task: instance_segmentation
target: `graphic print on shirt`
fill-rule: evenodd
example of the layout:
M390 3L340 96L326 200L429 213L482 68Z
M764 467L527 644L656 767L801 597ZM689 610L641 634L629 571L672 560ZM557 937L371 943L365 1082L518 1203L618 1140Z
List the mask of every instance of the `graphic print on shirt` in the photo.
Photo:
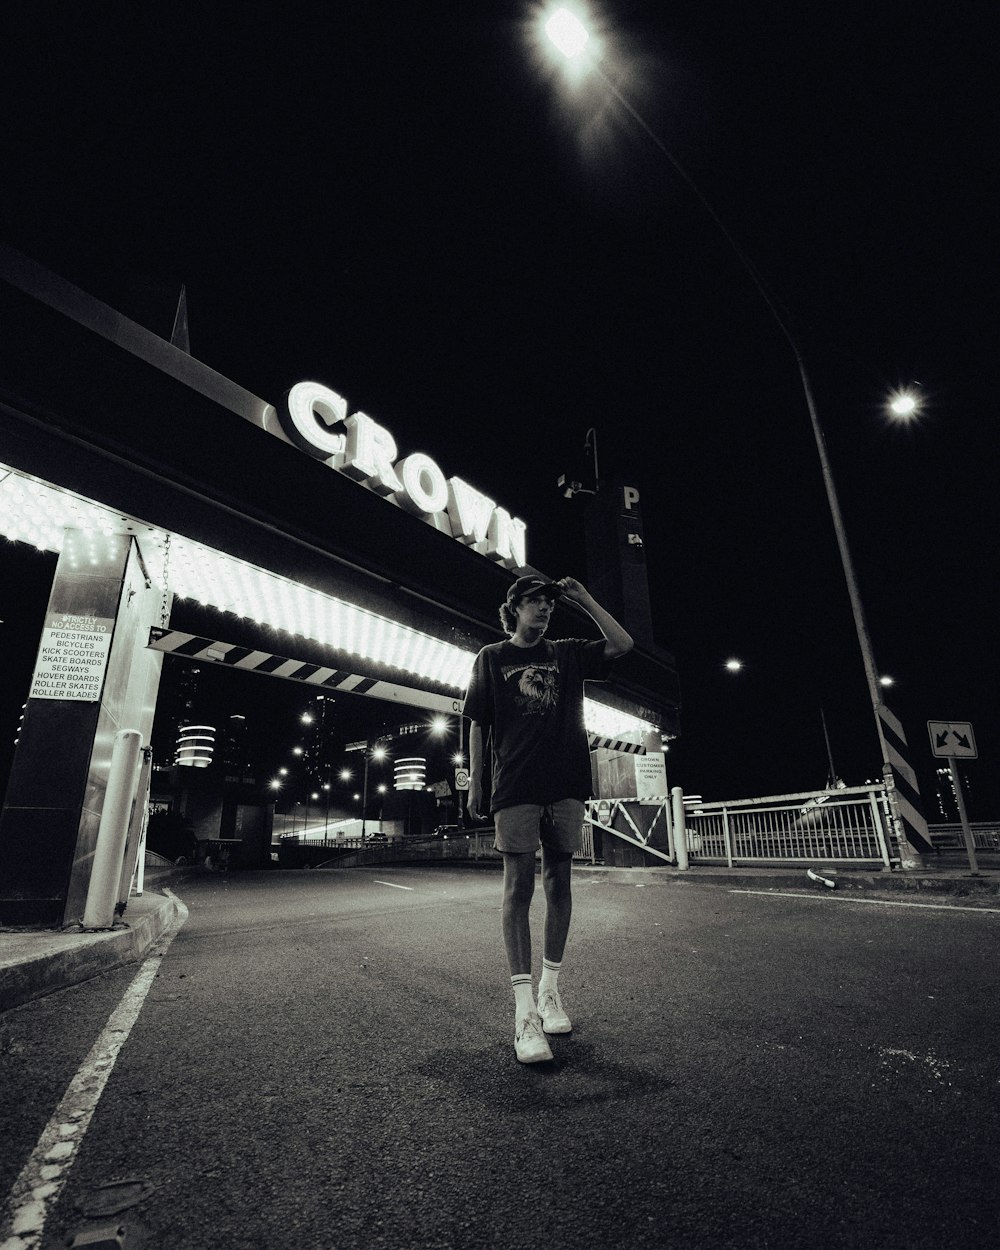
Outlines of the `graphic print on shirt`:
M544 713L556 707L559 700L558 667L554 662L534 663L523 665L505 665L500 669L505 683L516 678L519 693L514 696L514 703L523 715L534 715Z

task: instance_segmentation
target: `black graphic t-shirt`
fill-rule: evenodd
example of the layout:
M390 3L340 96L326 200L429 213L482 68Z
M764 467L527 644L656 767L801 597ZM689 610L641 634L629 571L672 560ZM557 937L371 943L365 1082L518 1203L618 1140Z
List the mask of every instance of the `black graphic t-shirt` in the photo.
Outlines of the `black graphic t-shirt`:
M495 811L521 803L547 804L567 798L587 799L592 792L589 746L583 718L584 680L605 680L611 664L604 656L605 641L571 639L551 641L544 639L532 648L521 648L508 641L487 646L477 655L464 706L464 714L491 734L493 774L491 810Z

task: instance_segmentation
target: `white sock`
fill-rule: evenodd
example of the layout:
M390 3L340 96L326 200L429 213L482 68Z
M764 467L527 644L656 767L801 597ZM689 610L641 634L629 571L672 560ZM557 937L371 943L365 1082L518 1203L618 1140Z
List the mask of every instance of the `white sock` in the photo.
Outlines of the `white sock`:
M531 973L511 975L511 982L515 997L515 1017L520 1019L536 1011L532 985Z
M546 958L543 962L543 967L538 988L539 999L545 991L557 992L558 980L561 962L552 961Z

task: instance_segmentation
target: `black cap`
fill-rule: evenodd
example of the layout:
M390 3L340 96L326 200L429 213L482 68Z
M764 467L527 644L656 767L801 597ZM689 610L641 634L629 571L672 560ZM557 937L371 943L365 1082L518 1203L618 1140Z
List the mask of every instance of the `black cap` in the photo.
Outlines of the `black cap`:
M529 575L518 579L512 584L507 593L506 600L507 607L514 607L521 599L530 594L543 593L555 601L562 593L562 589L557 583L549 581L538 575Z

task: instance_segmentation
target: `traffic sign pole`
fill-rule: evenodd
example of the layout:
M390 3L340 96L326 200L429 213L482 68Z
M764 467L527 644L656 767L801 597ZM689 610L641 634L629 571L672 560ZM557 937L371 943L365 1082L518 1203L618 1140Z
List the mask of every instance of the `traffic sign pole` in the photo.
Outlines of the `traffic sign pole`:
M975 876L979 875L973 836L967 815L958 764L955 756L950 756L949 765L967 853L971 875Z

